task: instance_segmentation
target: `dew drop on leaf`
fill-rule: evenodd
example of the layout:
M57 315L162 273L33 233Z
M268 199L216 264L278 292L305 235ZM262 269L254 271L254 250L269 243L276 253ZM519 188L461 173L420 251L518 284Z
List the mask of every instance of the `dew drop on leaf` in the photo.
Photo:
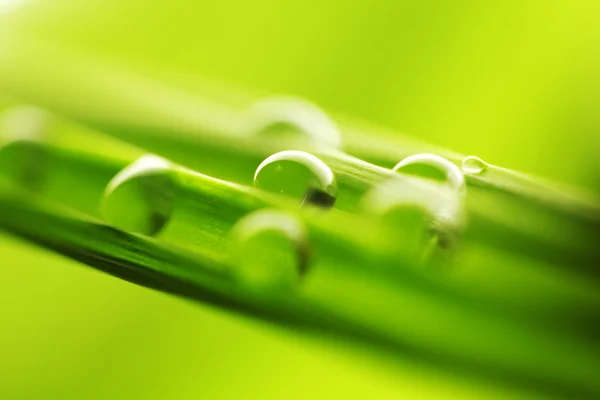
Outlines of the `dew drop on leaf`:
M333 206L337 196L337 186L335 176L329 167L317 157L309 153L295 150L290 150L277 153L264 160L257 169L254 178L254 186L260 189L295 198L304 205L311 205L328 208Z
M463 159L462 164L462 169L463 173L471 175L477 175L485 173L488 168L488 164L480 158L473 156L468 156Z
M410 202L420 202L428 211L432 217L430 221L428 230L440 248L452 248L458 240L459 234L464 223L464 200L466 193L466 186L463 172L454 164L445 158L434 154L416 154L406 158L397 164L392 170L426 179L410 189ZM401 189L395 189L393 196L404 196L400 199L401 203L408 201L406 195L400 195Z
M167 160L151 155L145 155L125 168L113 178L106 188L101 207L102 215L107 222L122 229L151 236L159 233L169 221L172 214L176 197L176 181L173 167Z
M340 148L342 143L341 135L337 126L325 112L315 105L303 99L287 96L279 96L261 99L250 106L246 113L245 129L250 134L277 134L280 138L282 134L293 132L307 138L315 145L321 145L327 147Z
M43 147L43 143L48 140L54 125L55 120L47 111L31 106L18 106L6 110L0 117L0 173L10 182L31 192L39 191L44 181L46 169L46 153Z
M231 256L231 265L238 280L243 284L253 289L266 290L288 288L293 287L307 271L309 262L309 249L306 230L303 224L294 216L283 211L266 209L257 211L247 215L237 222L231 232L232 245Z
M430 253L434 244L441 248L451 248L457 240L463 223L464 213L461 196L452 188L447 185L433 181L420 181L414 180L398 181L390 180L376 186L367 193L363 199L362 204L363 210L381 221L387 233L386 243L391 248L397 250L400 254L413 259L422 259Z
M36 107L30 106L17 106L7 109L0 117L0 141L4 142L21 141L42 141L48 138L54 120L50 113Z
M392 170L407 174L414 175L435 180L446 182L453 188L461 192L465 190L465 185L464 176L460 169L454 164L443 157L432 154L415 154L404 159L397 164Z

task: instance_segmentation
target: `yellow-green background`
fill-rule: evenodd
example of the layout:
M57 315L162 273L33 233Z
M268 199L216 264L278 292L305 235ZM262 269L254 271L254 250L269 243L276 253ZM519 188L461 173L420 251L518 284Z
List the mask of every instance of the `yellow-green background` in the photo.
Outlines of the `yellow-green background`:
M272 1L38 0L16 2L0 0L0 64L2 60L3 38L30 33L146 75L169 76L174 84L193 86L195 76L275 93L289 93L303 96L328 109L379 123L463 153L476 155L497 164L600 190L600 4L597 0L569 1L384 0ZM96 272L0 234L0 399L34 398L145 398L168 399L213 398L394 398L403 393L444 399L443 393L469 383L450 384L407 372L410 368L393 366L355 350L349 352L310 341L260 324L134 286Z

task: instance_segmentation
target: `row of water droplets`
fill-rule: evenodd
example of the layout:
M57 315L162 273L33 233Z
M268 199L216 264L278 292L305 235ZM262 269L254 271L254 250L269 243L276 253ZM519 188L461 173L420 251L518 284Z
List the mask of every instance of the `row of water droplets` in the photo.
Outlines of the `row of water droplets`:
M229 236L231 244L229 251L230 264L236 267L235 273L239 279L253 287L278 287L292 285L306 272L309 262L309 242L306 228L298 217L284 211L273 209L262 209L250 213L238 221L231 230ZM146 155L126 167L108 184L102 200L101 213L106 221L125 230L161 238L178 206L177 201L185 188L180 179L182 175L188 175L195 173L155 155ZM309 206L332 207L337 196L337 188L335 176L327 165L315 156L304 151L290 150L274 154L259 165L254 176L255 187L298 199L301 204ZM268 136L284 124L287 131L301 132L311 147L338 147L341 143L340 133L334 123L315 106L302 100L288 97L262 100L254 104L240 116L240 125L247 125L247 135L261 134Z
M457 241L464 222L464 202L466 190L463 174L475 175L484 173L488 166L477 157L468 157L463 160L462 170L444 158L431 154L417 154L400 161L392 170L403 174L429 178L410 185L400 180L391 179L375 186L363 196L362 207L364 213L375 217L410 256L423 257L432 246L450 247ZM237 265L237 273L242 280L262 285L283 282L294 283L305 273L310 263L310 248L306 228L299 218L283 211L266 209L253 212L239 220L231 231L232 246L232 265ZM157 237L171 219L180 188L177 171L179 167L160 157L148 155L137 160L120 172L107 186L101 205L102 214L107 222L126 230ZM254 175L254 187L294 198L303 206L327 209L334 206L338 193L336 175L327 164L314 155L300 150L285 150L269 156L258 167ZM341 136L334 122L315 105L293 98L273 98L256 102L239 119L249 126L248 134L267 134L272 127L279 125L290 126L310 141L313 147L338 149L342 146ZM25 123L38 111L21 109L5 116L0 123L0 133L10 132L10 144L38 140L32 133L41 131L40 127L33 129ZM41 120L38 113L34 121ZM22 113L30 113L28 119Z
M381 222L394 247L400 247L403 254L413 260L424 260L435 248L450 249L455 247L460 238L466 219L465 203L466 195L465 175L481 175L488 169L487 164L478 157L470 156L463 159L462 169L441 156L430 154L415 154L400 161L392 170L404 175L405 180L391 179L375 185L362 197L361 211ZM336 175L328 165L313 154L296 150L287 150L271 155L260 164L255 173L254 182L255 187L295 198L302 206L333 207L337 196ZM334 124L321 112L315 120L322 121L327 120L328 128ZM417 177L413 179L407 179L411 176ZM311 132L303 132L309 136Z

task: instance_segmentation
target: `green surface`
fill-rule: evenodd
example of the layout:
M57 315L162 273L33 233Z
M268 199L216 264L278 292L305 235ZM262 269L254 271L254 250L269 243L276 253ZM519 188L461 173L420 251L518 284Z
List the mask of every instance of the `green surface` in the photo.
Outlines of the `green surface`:
M121 122L121 132L140 123L179 132L197 131L205 122L190 100L198 93L244 106L256 93L237 89L237 85L305 96L329 110L387 125L464 154L476 154L491 163L542 175L595 190L600 189L598 94L600 90L600 8L595 0L570 2L510 1L488 6L475 1L302 2L285 4L264 0L249 2L226 1L212 4L190 1L45 0L23 2L23 8L0 16L0 91L94 121ZM392 362L355 346L316 341L223 312L131 285L0 234L2 277L0 281L0 375L0 398L302 398L399 398L522 398L534 395L477 383L472 377L440 374L403 361ZM563 286L563 272L546 270L546 264L500 253L481 245L463 257L468 267L453 275L453 283L466 284L475 294L501 298L514 293L514 309L528 296L531 282L543 293L525 313L557 308L560 314L540 317L558 323L568 314L556 294L585 303L597 301L594 284L568 274ZM539 211L530 230L521 229L530 214L526 206L513 215L514 203L504 208L479 210L491 220L509 217L519 233L556 241L545 253L547 261L575 253L580 257L574 266L589 270L590 234L577 239L558 228L554 215ZM72 203L86 212L95 213L95 196L73 196ZM128 152L109 146L95 148L123 159L130 161ZM514 243L514 229L493 232L500 242ZM49 192L57 195L73 182L68 176ZM252 175L256 163L250 159L243 177ZM486 192L477 192L475 205L485 204ZM68 144L75 149L90 142L77 139ZM212 80L228 81L234 89L229 90ZM85 77L105 77L91 86ZM239 174L241 163L223 172Z
M451 394L465 398L505 398L516 393L496 388L492 392L474 382L452 377L411 364L391 363L357 349L310 340L254 322L148 290L113 278L0 234L2 255L13 261L3 275L3 290L0 298L4 304L17 303L18 307L3 306L2 361L0 369L3 376L1 393L4 398L30 399L47 398L107 398L184 399L207 396L211 398L240 398L254 392L261 398L305 398L308 393L320 398L336 397L343 392L347 398L362 398L366 395L384 398L401 396L438 398Z

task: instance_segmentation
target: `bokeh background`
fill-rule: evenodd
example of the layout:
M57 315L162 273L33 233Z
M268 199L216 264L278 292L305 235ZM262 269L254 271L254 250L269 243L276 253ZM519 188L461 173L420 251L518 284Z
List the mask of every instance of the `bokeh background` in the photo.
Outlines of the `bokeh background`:
M146 76L154 76L193 90L196 79L220 82L230 87L303 96L328 110L388 126L397 130L465 154L475 154L492 163L600 191L600 2L593 0L558 1L394 0L310 0L287 2L268 0L203 2L190 0L157 1L153 0L0 0L0 65L3 58L3 41L32 34ZM130 398L161 399L216 398L396 398L400 396L444 398L445 381L418 380L400 367L361 353L360 349L339 348L216 310L131 285L33 247L0 233L0 399ZM10 97L10 92L0 87L0 97Z

